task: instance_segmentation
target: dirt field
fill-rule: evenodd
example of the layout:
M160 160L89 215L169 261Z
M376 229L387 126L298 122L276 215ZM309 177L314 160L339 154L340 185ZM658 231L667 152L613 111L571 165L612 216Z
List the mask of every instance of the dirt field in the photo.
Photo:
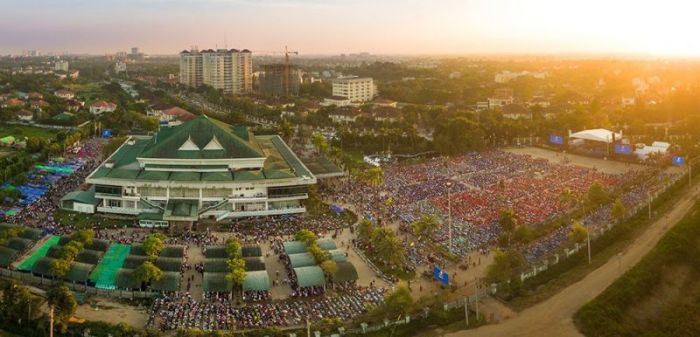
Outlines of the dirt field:
M602 172L612 174L618 174L627 172L632 170L645 168L642 165L619 162L588 157L574 154L557 152L535 147L524 147L522 148L516 148L506 149L505 151L516 154L530 155L536 158L543 158L555 163L562 164L566 163L583 167L594 168Z
M109 299L101 298L90 298L88 302L78 307L74 316L91 321L102 321L114 324L122 323L123 322L137 328L144 328L147 322L148 316L144 307L134 307L115 302Z
M473 330L465 330L445 335L454 337L479 336L489 337L496 336L523 337L558 336L583 336L574 326L572 316L583 305L597 296L611 284L621 275L640 261L658 242L662 236L692 208L694 202L700 194L700 186L695 186L692 191L680 200L666 215L655 222L638 237L626 251L611 259L605 264L589 274L582 280L566 288L546 301L518 313L514 318L506 320L501 324L489 325Z

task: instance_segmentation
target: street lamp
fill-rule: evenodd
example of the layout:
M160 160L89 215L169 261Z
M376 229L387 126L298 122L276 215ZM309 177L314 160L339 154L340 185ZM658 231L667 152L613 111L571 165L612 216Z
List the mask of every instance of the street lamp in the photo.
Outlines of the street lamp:
M446 185L447 189L448 207L448 229L449 251L451 255L453 253L452 238L452 229L451 222L452 224L451 211L451 190L452 182L447 182Z

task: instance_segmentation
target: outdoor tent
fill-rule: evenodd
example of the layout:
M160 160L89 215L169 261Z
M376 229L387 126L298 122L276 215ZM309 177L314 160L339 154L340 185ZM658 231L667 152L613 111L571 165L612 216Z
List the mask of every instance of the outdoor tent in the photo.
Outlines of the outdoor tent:
M264 271L258 271L246 272L245 280L244 280L242 288L243 288L243 291L266 291L270 289L271 285L267 272L263 270Z
M151 281L151 288L155 290L162 291L171 292L179 290L180 286L180 274L177 272L164 272L159 280Z
M601 142L608 143L612 143L613 140L618 141L622 139L622 133L616 133L612 131L604 129L590 129L572 133L568 136L573 139L579 139L589 141Z
M309 266L307 267L302 267L293 269L298 281L298 286L301 288L316 286L325 286L325 276L321 268L317 266Z
M122 268L130 269L134 269L139 267L140 266L146 261L149 259L145 256L137 255L129 255L125 260L122 266Z
M353 282L358 280L358 275L357 271L352 263L348 262L336 262L337 270L331 275L332 281L336 283L343 282Z
M141 282L135 279L133 276L134 271L130 269L125 269L123 268L119 270L117 275L116 284L117 288L124 289L141 289Z
M315 258L309 253L301 253L297 254L293 254L289 255L290 263L292 267L293 268L306 267L310 266L314 266L317 264Z
M69 270L64 276L65 281L80 283L87 283L90 274L95 265L77 262L72 262Z
M285 254L289 255L292 254L297 254L306 252L306 247L304 243L300 241L285 241L284 243L283 241L283 246Z
M242 257L258 257L262 256L262 251L260 246L258 245L247 245L242 247L241 251L242 255Z
M78 262L86 263L96 265L100 260L104 254L102 251L87 249L85 249L82 251L76 256L75 261Z
M7 240L6 246L13 249L21 252L31 246L34 242L31 240L26 239L18 237L14 237Z
M54 274L51 271L51 261L55 260L54 259L49 257L44 257L39 259L38 259L32 268L32 273L38 275L42 275L46 277L50 277Z
M170 245L162 249L159 255L160 257L173 258L181 258L185 255L184 254L185 247L181 245Z
M334 240L330 238L321 238L316 241L316 242L321 249L326 250L333 250L337 249L337 246Z
M134 244L132 245L131 246L130 255L142 256L146 256L146 254L141 244Z
M20 234L20 237L34 241L38 241L43 235L42 231L37 229L31 228L26 228L22 234Z
M18 251L15 250L4 246L0 246L0 267L6 267L13 263L17 258L18 256Z
M208 259L212 259L227 258L228 254L226 250L226 246L220 245L216 245L218 246L206 246L206 250L205 257Z
M94 239L92 243L90 245L86 245L85 248L88 249L97 251L106 252L110 246L110 242L105 240Z
M160 257L156 259L155 265L163 271L174 272L178 272L181 270L182 262L181 258Z
M347 260L346 253L345 251L339 250L335 249L337 250L330 250L329 252L331 255L331 259L336 262L343 262Z
M228 272L228 259L206 259L204 263L204 269L205 273L223 273Z
M226 273L209 273L205 272L204 274L202 288L204 292L231 292L232 288L232 281L226 277Z
M246 257L244 258L245 264L245 270L249 272L254 271L262 271L266 270L265 264L262 258L263 257Z

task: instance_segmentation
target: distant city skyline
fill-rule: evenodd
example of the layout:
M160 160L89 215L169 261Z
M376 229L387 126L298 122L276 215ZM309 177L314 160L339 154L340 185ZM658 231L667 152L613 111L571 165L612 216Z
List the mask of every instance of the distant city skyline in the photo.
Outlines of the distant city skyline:
M700 41L693 36L700 28L700 22L693 17L700 9L700 4L679 0L655 1L608 0L570 1L544 0L517 1L513 0L442 0L434 1L402 0L373 1L367 0L273 0L265 1L243 0L104 0L96 1L74 0L3 0L3 18L0 22L0 54L21 54L23 50L39 50L43 53L110 54L137 46L146 54L175 54L194 45L204 48L224 47L249 49L256 53L281 50L287 45L305 55L367 52L377 54L642 54L665 56L700 57Z

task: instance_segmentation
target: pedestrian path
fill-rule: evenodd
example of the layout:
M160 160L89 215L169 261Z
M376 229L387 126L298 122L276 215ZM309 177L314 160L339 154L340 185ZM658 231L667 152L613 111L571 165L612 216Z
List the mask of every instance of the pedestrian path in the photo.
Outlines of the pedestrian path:
M19 264L18 270L25 271L31 271L35 263L40 259L46 256L50 248L58 244L60 240L60 236L54 236L56 235L50 237L36 250L28 257Z
M95 287L99 289L116 289L116 284L115 284L118 272L128 255L130 254L131 246L123 244L112 244L90 276L90 280L95 283Z

